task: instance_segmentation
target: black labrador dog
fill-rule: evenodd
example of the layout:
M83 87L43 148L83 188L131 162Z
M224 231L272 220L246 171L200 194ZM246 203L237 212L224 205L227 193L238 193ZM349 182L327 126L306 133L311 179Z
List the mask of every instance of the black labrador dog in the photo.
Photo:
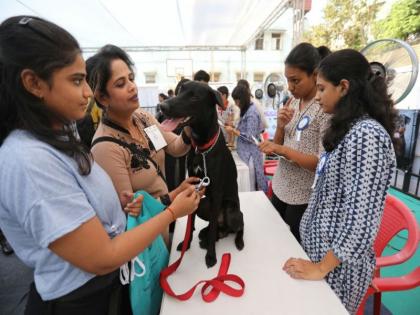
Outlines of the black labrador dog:
M209 222L208 226L199 232L200 247L207 250L205 258L207 268L217 263L215 244L217 240L226 236L231 233L235 233L235 245L240 251L244 246L243 236L244 228L243 214L240 209L238 191L236 166L231 153L227 147L223 134L219 127L216 109L216 104L223 106L222 100L218 92L214 90L206 84L193 81L189 81L183 84L177 96L169 99L161 104L161 109L167 120L161 124L164 129L169 130L181 125L190 125L192 132L192 148L187 156L187 168L189 176L195 176L202 179L207 176L210 180L210 184L206 188L205 197L201 200L196 213L200 218ZM189 249L192 238L192 231L188 247ZM182 247L182 243L177 246L179 251ZM192 218L194 224L195 213Z

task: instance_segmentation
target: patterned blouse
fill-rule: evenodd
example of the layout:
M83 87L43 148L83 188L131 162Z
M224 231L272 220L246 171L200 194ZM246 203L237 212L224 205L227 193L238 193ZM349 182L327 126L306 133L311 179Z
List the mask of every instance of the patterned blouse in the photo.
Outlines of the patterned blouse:
M327 155L327 160L322 170L317 169L319 176L307 209L302 218L300 226L300 233L303 247L312 262L319 262L330 249L342 263L326 276L326 280L341 300L344 305L351 314L355 313L371 281L375 265L375 257L373 246L379 227L383 211L385 197L390 184L391 177L395 170L395 153L390 137L383 127L375 120L368 118L363 118L355 123L338 146Z
M237 152L239 156L249 167L253 166L254 169L256 189L267 192L268 188L268 184L266 176L264 175L263 162L263 155L253 140L252 137L259 139L260 135L264 128L260 115L255 105L252 102L251 105L246 112L240 119L238 126L238 129L241 134L237 139ZM252 164L250 163L252 158Z
M324 113L319 105L314 99L301 111L299 109L299 99L293 99L289 105L289 107L294 109L294 114L291 121L285 126L284 145L300 152L313 155L318 156L324 151L322 143L322 137L329 123L330 115ZM294 205L307 204L312 192L311 188L314 178L315 173L301 167L294 163L281 159L274 175L272 182L273 191L280 200L288 204ZM306 116L309 117L309 125L301 131L300 141L297 141L297 128L300 120Z

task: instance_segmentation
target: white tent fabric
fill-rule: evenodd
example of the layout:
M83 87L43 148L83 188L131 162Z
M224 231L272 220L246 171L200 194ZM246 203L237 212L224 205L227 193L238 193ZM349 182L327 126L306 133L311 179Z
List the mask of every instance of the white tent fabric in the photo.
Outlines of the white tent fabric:
M286 0L153 0L149 1L131 0L27 0L1 0L0 5L0 21L14 15L35 15L51 20L72 33L84 48L97 48L109 43L124 47L183 47L188 46L211 47L242 47L255 37L264 25L273 18L273 14L279 11L290 2Z

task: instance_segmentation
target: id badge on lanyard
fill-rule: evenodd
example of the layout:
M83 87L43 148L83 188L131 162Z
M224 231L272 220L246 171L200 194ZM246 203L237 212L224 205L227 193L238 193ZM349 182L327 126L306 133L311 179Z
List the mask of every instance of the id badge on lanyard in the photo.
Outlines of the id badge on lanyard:
M296 131L296 141L298 141L298 143L301 139L301 134L303 130L307 128L310 122L310 117L306 115L305 116L301 118L297 126Z
M314 189L315 189L317 183L320 176L324 173L326 165L328 158L328 153L324 152L321 156L318 163L317 167L313 184L311 188Z
M144 129L144 130L152 143L156 151L157 151L166 146L168 144L167 143L164 138L158 127L156 125L152 125L148 127Z

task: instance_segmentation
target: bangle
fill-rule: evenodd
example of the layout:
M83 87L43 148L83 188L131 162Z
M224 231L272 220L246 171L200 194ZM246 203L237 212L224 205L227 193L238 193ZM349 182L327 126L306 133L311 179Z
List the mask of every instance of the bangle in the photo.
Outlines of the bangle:
M167 209L171 214L174 222L176 219L175 214L173 210L169 207L166 207L166 211Z

